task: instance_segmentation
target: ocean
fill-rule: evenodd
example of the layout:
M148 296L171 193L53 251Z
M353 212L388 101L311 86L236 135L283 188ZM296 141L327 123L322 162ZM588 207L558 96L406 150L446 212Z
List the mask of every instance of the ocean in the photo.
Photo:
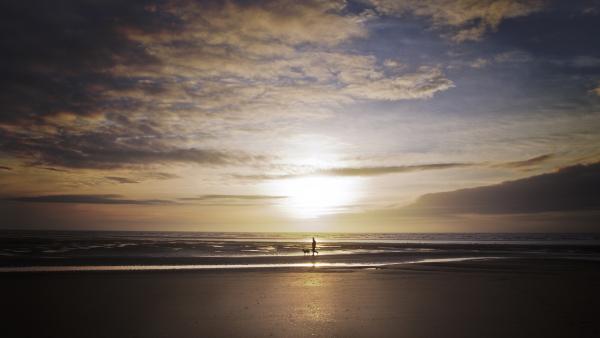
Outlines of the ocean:
M426 263L439 261L481 259L499 259L513 257L539 258L543 259L560 258L595 260L600 259L600 234L564 233L355 233L286 233L180 232L96 231L6 231L0 231L0 272L25 272L99 270L184 270L207 269L322 268L381 268L389 265ZM310 249L313 236L317 242L317 255L303 253L303 249Z

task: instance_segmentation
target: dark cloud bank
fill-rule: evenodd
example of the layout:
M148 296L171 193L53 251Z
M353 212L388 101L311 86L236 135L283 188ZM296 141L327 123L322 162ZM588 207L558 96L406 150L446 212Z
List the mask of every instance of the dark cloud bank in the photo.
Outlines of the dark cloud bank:
M142 45L129 37L128 31L155 36L163 33L176 34L184 30L184 25L178 17L161 8L168 5L167 1L136 0L128 1L82 1L53 2L41 1L5 1L0 4L0 89L0 152L20 159L29 165L82 169L109 169L167 163L191 163L211 165L223 165L255 159L240 152L180 146L182 139L174 139L158 120L150 117L141 120L132 118L133 114L157 111L157 105L141 98L151 98L167 91L172 84L167 81L150 81L139 75L133 76L117 69L142 70L154 73L164 64ZM104 123L91 129L78 122L65 126L60 116L71 119L86 118L100 118ZM139 96L126 94L132 91L138 92Z
M494 185L454 191L428 194L421 197L412 205L402 209L402 212L432 215L455 214L508 214L531 213L585 211L600 210L600 161L599 163L566 167L554 172Z
M102 108L115 108L129 106L136 103L116 100L108 101L102 99L100 88L126 89L138 85L124 77L113 76L107 71L118 64L142 66L156 64L157 60L140 45L129 40L124 33L127 28L152 33L176 29L177 23L175 18L166 17L165 13L150 11L150 5L158 2L145 0L121 1L84 1L55 2L39 1L4 1L0 6L0 45L3 52L0 58L0 67L3 75L0 80L3 89L0 94L3 105L2 120L26 119L33 121L42 116L65 111L83 115L93 114ZM161 88L147 88L151 91Z
M390 231L413 231L417 225L421 231L447 232L445 231L518 232L597 232L600 228L600 162L589 164L581 164L562 168L557 171L493 185L423 195L409 206L372 209L360 212L331 215L331 222L341 222L350 226L376 220Z

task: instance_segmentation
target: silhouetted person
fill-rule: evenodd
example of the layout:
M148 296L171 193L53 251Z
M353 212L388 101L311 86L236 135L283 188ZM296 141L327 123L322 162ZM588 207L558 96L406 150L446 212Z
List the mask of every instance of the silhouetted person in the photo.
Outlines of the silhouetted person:
M312 255L314 256L317 251L316 250L316 241L314 237L312 239Z

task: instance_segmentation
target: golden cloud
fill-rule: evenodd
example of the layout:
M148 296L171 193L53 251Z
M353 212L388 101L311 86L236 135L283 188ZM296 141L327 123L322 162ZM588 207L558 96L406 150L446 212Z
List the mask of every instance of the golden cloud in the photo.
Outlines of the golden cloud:
M416 15L431 18L433 25L438 27L449 26L457 28L450 36L453 41L458 42L481 39L488 30L496 30L503 20L528 15L543 8L544 1L540 0L481 0L477 1L463 0L372 0L378 11L387 15L402 15L408 13L412 13Z

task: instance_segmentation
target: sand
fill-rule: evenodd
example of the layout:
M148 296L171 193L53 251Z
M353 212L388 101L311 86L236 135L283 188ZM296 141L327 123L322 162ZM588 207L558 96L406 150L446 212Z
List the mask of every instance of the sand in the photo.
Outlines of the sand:
M507 260L424 264L373 270L334 270L312 269L229 271L6 273L0 275L2 296L3 337L302 337L309 336L338 337L600 337L600 322L597 315L600 304L600 263L562 260Z

